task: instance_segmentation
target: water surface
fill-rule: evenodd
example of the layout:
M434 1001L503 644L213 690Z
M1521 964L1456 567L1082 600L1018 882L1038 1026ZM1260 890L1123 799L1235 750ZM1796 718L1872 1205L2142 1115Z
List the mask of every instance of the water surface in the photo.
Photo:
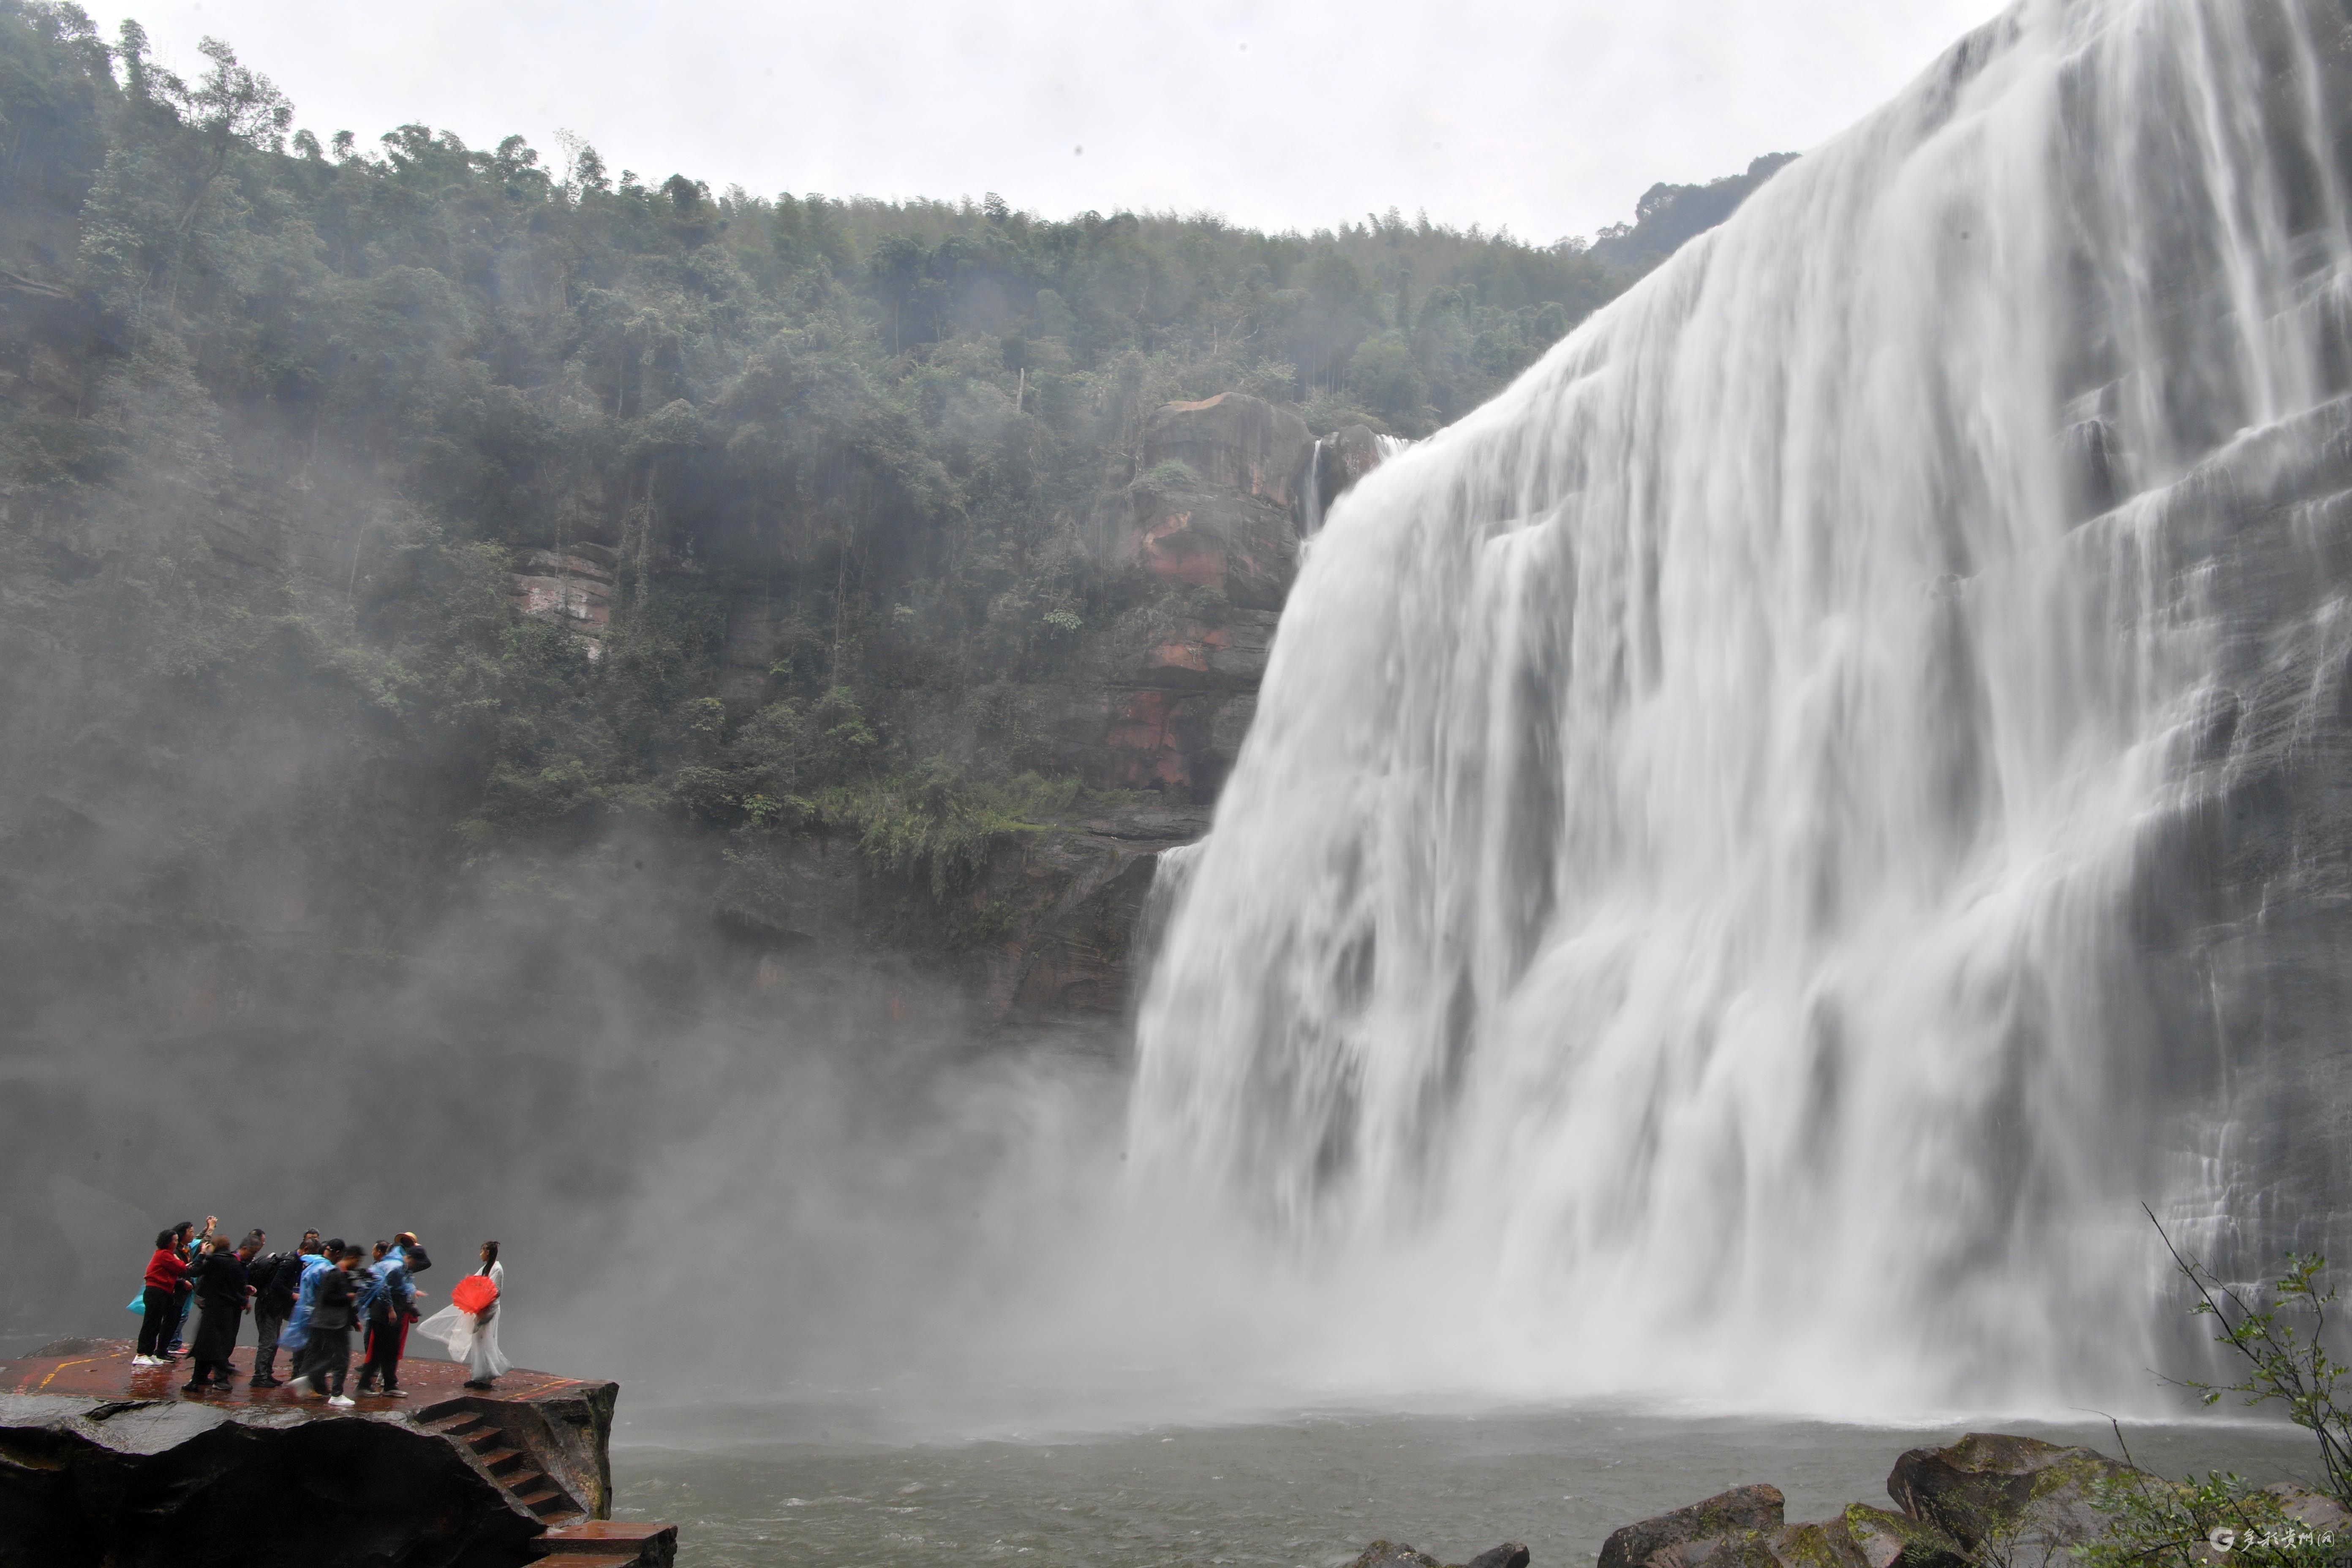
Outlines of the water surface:
M617 1430L614 1458L619 1514L681 1524L680 1568L839 1568L995 1561L1085 1568L1230 1564L1259 1568L1334 1568L1375 1539L1402 1540L1454 1563L1506 1539L1528 1542L1537 1566L1588 1564L1614 1528L1743 1482L1771 1481L1788 1495L1790 1520L1823 1517L1854 1500L1886 1506L1885 1475L1904 1448L1953 1441L1964 1428L1870 1427L1740 1416L1677 1416L1596 1408L1447 1414L1307 1413L1245 1424L944 1441L891 1441L892 1422L852 1405L810 1402L635 1412ZM2263 1479L2311 1478L2311 1440L2294 1428L2220 1422L2124 1429L2137 1460L2166 1474L2230 1468ZM2116 1450L2113 1433L2087 1420L2081 1427L2000 1423L2006 1429Z

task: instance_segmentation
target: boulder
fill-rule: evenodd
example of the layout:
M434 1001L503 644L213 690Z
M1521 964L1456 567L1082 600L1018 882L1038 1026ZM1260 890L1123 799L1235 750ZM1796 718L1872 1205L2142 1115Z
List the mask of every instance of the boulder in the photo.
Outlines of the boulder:
M1785 1498L1778 1489L1766 1483L1737 1488L1672 1512L1621 1528L1610 1536L1599 1554L1597 1568L1643 1568L1672 1549L1778 1531L1784 1526ZM1687 1559L1677 1560L1675 1568L1712 1568L1719 1562L1752 1561L1747 1557L1725 1558L1703 1551Z
M1507 1542L1488 1549L1469 1560L1462 1568L1528 1568L1531 1554L1528 1547L1522 1543Z
M2132 1468L2086 1447L2063 1447L2026 1436L1972 1433L1947 1448L1910 1450L1899 1457L1887 1481L1888 1493L1909 1520L1934 1526L1972 1554L1988 1548L2020 1568L2064 1556L2069 1548L2100 1536L2107 1522L2092 1503L2095 1484L2130 1476Z
M1296 504L1296 487L1313 443L1307 426L1297 416L1245 394L1223 393L1200 402L1165 404L1146 419L1140 466L1147 471L1165 462L1181 462L1208 486L1233 491L1288 510Z
M1438 1560L1406 1544L1375 1541L1350 1564L1349 1568L1446 1568Z

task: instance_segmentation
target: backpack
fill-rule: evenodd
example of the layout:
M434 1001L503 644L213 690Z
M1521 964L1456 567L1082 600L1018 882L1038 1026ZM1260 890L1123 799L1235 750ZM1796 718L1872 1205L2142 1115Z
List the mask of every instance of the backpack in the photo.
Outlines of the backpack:
M268 1310L273 1316L282 1316L290 1311L299 1282L300 1254L273 1252L256 1258L247 1267L247 1278L255 1288L257 1310Z

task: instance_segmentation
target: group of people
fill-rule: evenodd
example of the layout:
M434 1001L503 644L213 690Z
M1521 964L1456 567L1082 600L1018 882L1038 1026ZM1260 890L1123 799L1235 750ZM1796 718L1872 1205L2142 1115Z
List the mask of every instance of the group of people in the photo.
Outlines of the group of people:
M254 1315L257 1339L251 1389L284 1387L275 1373L280 1350L289 1356L289 1378L297 1391L346 1408L355 1403L345 1392L354 1331L364 1331L358 1393L404 1398L398 1374L410 1327L440 1342L468 1368L467 1388L487 1388L511 1366L499 1350L498 1319L505 1278L496 1240L482 1243L478 1276L460 1283L450 1304L428 1320L421 1316L415 1278L432 1266L429 1256L413 1231L373 1243L373 1251L309 1230L293 1253L267 1252L267 1235L257 1227L233 1244L211 1215L201 1229L190 1220L158 1234L141 1296L131 1305L143 1316L132 1365L169 1366L185 1345L193 1367L185 1394L228 1389L233 1379L231 1358L247 1310ZM183 1340L192 1303L198 1316L192 1344Z

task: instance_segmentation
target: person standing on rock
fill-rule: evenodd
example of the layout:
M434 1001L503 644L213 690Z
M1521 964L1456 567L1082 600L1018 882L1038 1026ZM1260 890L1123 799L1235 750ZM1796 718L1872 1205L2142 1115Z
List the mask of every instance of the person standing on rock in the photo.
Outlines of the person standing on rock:
M373 1279L362 1300L366 1323L366 1358L360 1375L359 1391L362 1395L375 1391L380 1381L382 1393L388 1397L406 1397L397 1382L401 1346L408 1321L415 1316L413 1306L414 1294L402 1252L391 1244L378 1243L376 1260L368 1273Z
M185 1348L184 1338L191 1313L194 1283L193 1273L195 1263L202 1258L205 1244L213 1237L218 1217L208 1214L200 1231L193 1221L182 1221L174 1229L182 1259L191 1271L183 1280L174 1303L174 1312L168 1347L163 1353L168 1358L178 1356Z
M151 1366L168 1364L170 1338L176 1321L176 1303L179 1288L187 1271L178 1249L175 1232L168 1229L158 1233L154 1250L145 1273L142 1302L142 1320L131 1365Z
M256 1390L281 1386L274 1373L281 1332L293 1308L305 1264L319 1246L314 1235L307 1237L297 1253L266 1255L248 1266L248 1274L255 1289L253 1307L257 1334L256 1369L248 1386Z
M231 1385L233 1350L250 1292L247 1267L259 1249L260 1235L254 1232L233 1252L226 1237L215 1234L209 1240L194 1278L194 1295L202 1315L194 1343L192 1374L184 1393L201 1393L209 1387L226 1390Z
M293 1357L291 1377L299 1384L307 1370L310 1319L315 1307L318 1284L324 1272L333 1268L344 1246L340 1237L318 1244L307 1237L303 1245L306 1257L297 1287L295 1303L281 1331L279 1343Z
M511 1365L499 1351L498 1324L503 1307L503 1268L499 1260L499 1244L492 1239L482 1244L478 1273L453 1289L451 1304L418 1325L418 1332L444 1342L454 1359L465 1361L470 1372L465 1386L477 1389L491 1388L493 1379L509 1370ZM470 1310L460 1301L481 1292L471 1282L478 1278L488 1280L488 1299Z
M303 1376L312 1393L327 1395L329 1405L346 1408L356 1403L343 1393L350 1362L350 1339L360 1286L356 1275L364 1256L359 1247L342 1247L334 1266L314 1271L316 1286L308 1323L308 1342Z

